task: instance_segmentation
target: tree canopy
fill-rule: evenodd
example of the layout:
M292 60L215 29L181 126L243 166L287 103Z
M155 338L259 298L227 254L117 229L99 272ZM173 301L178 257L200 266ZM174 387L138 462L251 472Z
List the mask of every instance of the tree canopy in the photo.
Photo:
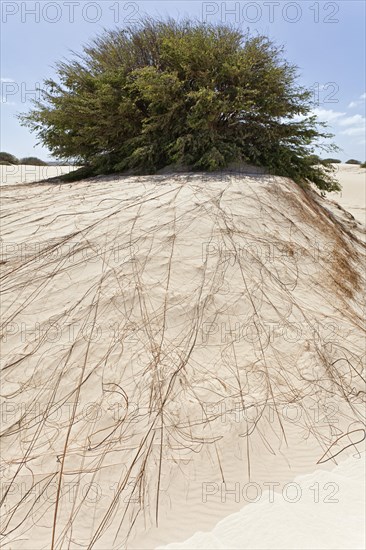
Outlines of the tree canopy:
M297 67L283 59L283 50L264 36L253 36L226 25L212 25L201 22L145 19L142 23L127 28L108 31L95 39L70 61L57 63L57 80L46 80L42 97L29 113L21 115L22 122L38 135L40 142L48 148L56 158L73 161L89 166L94 174L130 170L145 173L152 173L167 165L178 164L194 169L213 170L225 168L232 162L242 162L266 167L270 173L288 176L299 182L311 181L321 189L332 190L339 188L332 176L332 167L314 165L315 147L334 151L334 146L321 144L330 136L312 113L312 92L298 85Z

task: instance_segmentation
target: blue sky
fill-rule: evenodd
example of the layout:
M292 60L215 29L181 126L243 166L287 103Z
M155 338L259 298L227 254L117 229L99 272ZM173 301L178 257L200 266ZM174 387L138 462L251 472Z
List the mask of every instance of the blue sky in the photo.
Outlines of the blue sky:
M34 155L51 160L49 152L41 146L36 146L37 137L21 126L14 115L28 110L36 88L46 78L54 76L54 62L71 57L71 50L80 51L82 46L105 28L122 27L144 15L182 17L188 16L212 22L223 21L266 34L285 47L285 57L299 67L300 83L313 88L317 105L315 110L321 120L328 121L330 130L335 134L335 142L343 151L335 156L344 160L354 158L364 161L366 157L365 148L365 64L365 2L361 0L327 1L301 0L297 2L283 1L186 1L174 0L124 1L112 0L96 1L2 1L1 6L1 141L0 150L10 152L19 157Z

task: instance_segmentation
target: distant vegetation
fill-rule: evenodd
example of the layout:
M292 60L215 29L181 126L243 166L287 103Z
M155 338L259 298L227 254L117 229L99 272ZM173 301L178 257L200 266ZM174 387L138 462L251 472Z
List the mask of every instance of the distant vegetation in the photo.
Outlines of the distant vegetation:
M0 164L4 165L14 165L19 163L19 161L15 156L5 152L0 152Z
M13 155L9 153L4 152L0 152L0 165L19 165L17 164L25 165L30 165L45 166L49 164L36 157L27 157L19 159Z
M362 168L366 168L366 162L365 162L361 164L360 167Z
M312 91L298 86L297 68L283 59L283 50L264 36L251 36L226 25L215 26L196 22L155 21L147 19L140 24L123 29L106 32L84 48L82 53L69 62L63 61L57 65L58 80L46 80L41 101L36 102L32 112L20 116L22 123L34 131L56 158L66 161L71 158L90 168L93 174L108 173L128 170L141 173L153 173L166 166L174 164L194 169L213 170L225 168L231 163L243 162L265 167L272 173L290 177L299 182L313 181L321 190L339 190L331 165L314 166L312 155L316 147L333 152L337 147L320 145L331 135L320 130L323 126L312 113Z
M322 160L324 161L322 162L327 163L336 164L341 163L341 160L340 159L332 158L327 158Z
M361 161L359 161L354 159L350 159L346 161L346 164L361 165Z
M43 161L36 157L24 157L19 160L19 164L27 165L46 166L47 166L47 163Z

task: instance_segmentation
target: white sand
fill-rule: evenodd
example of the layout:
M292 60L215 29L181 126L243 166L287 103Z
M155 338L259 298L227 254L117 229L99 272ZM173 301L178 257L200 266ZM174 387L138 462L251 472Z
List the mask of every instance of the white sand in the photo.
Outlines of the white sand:
M364 329L364 227L324 198L316 200L341 221L343 229L292 182L284 178L184 175L102 178L64 185L7 185L2 191L3 271L2 447L3 547L9 550L48 549L52 548L147 549L187 540L197 532L210 532L207 540L223 545L267 544L268 538L259 521L257 535L247 539L236 533L236 525L254 525L253 506L265 507L265 483L275 483L280 494L296 477L311 473L323 492L333 467L363 450ZM287 545L298 540L297 521L290 516ZM253 505L249 483L256 483L262 493L259 503ZM344 475L337 477L341 492L354 491ZM302 526L308 532L317 513L313 510ZM358 544L361 536L358 524L347 519L357 532L353 541ZM339 529L337 513L325 529ZM293 504L296 510L309 508L306 500ZM217 523L227 517L230 534L223 534L226 527Z
M328 197L334 200L338 203L355 217L355 219L366 225L366 169L360 167L356 165L336 164L336 176L339 180L342 186L342 191L335 193L329 193Z
M8 185L12 185L20 183L29 183L38 181L49 178L57 177L75 170L79 167L75 166L43 166L21 165L11 165L13 166L0 165L0 182L2 186Z
M257 496L257 501L250 504L239 512L223 519L208 533L199 532L183 543L170 544L161 548L173 550L184 549L288 550L358 549L363 550L365 546L365 484L366 472L364 456L356 454L329 471L315 471L311 474L298 477L283 487L274 486L257 493L253 483L252 497L253 501Z

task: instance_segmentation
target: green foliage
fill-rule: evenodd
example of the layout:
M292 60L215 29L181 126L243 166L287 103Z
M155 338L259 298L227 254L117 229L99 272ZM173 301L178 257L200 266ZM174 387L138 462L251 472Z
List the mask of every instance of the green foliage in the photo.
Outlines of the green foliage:
M30 165L41 166L45 166L48 164L47 163L36 157L24 157L19 160L19 163L23 165Z
M341 160L340 159L332 158L325 158L327 159L323 159L323 161L324 163L337 164L341 163Z
M347 160L345 164L360 165L361 165L361 161L359 161L354 159L351 159Z
M360 167L362 168L366 168L366 162L365 162L361 164Z
M19 161L14 155L4 152L0 152L0 164L5 165L10 165L17 164L20 162Z
M75 170L71 171L51 179L55 179L60 180L64 182L72 182L81 180L90 177L94 176L94 172L92 168L87 166L85 166Z
M312 154L308 156L308 160L311 164L312 165L317 165L322 164L323 161L322 160L319 156L315 154Z
M58 81L45 81L47 90L31 112L20 116L23 123L36 133L41 141L57 158L91 166L94 174L128 170L150 174L170 164L186 165L192 169L213 170L224 168L231 162L243 162L265 167L277 174L291 177L300 182L313 181L320 189L331 190L340 188L328 170L320 170L311 160L315 147L335 151L335 146L322 146L317 143L331 136L319 130L321 125L312 114L312 92L297 85L297 68L283 60L283 51L264 36L251 36L225 25L214 26L197 22L154 21L146 18L141 24L122 30L109 31L97 38L70 62L62 62L57 65Z

